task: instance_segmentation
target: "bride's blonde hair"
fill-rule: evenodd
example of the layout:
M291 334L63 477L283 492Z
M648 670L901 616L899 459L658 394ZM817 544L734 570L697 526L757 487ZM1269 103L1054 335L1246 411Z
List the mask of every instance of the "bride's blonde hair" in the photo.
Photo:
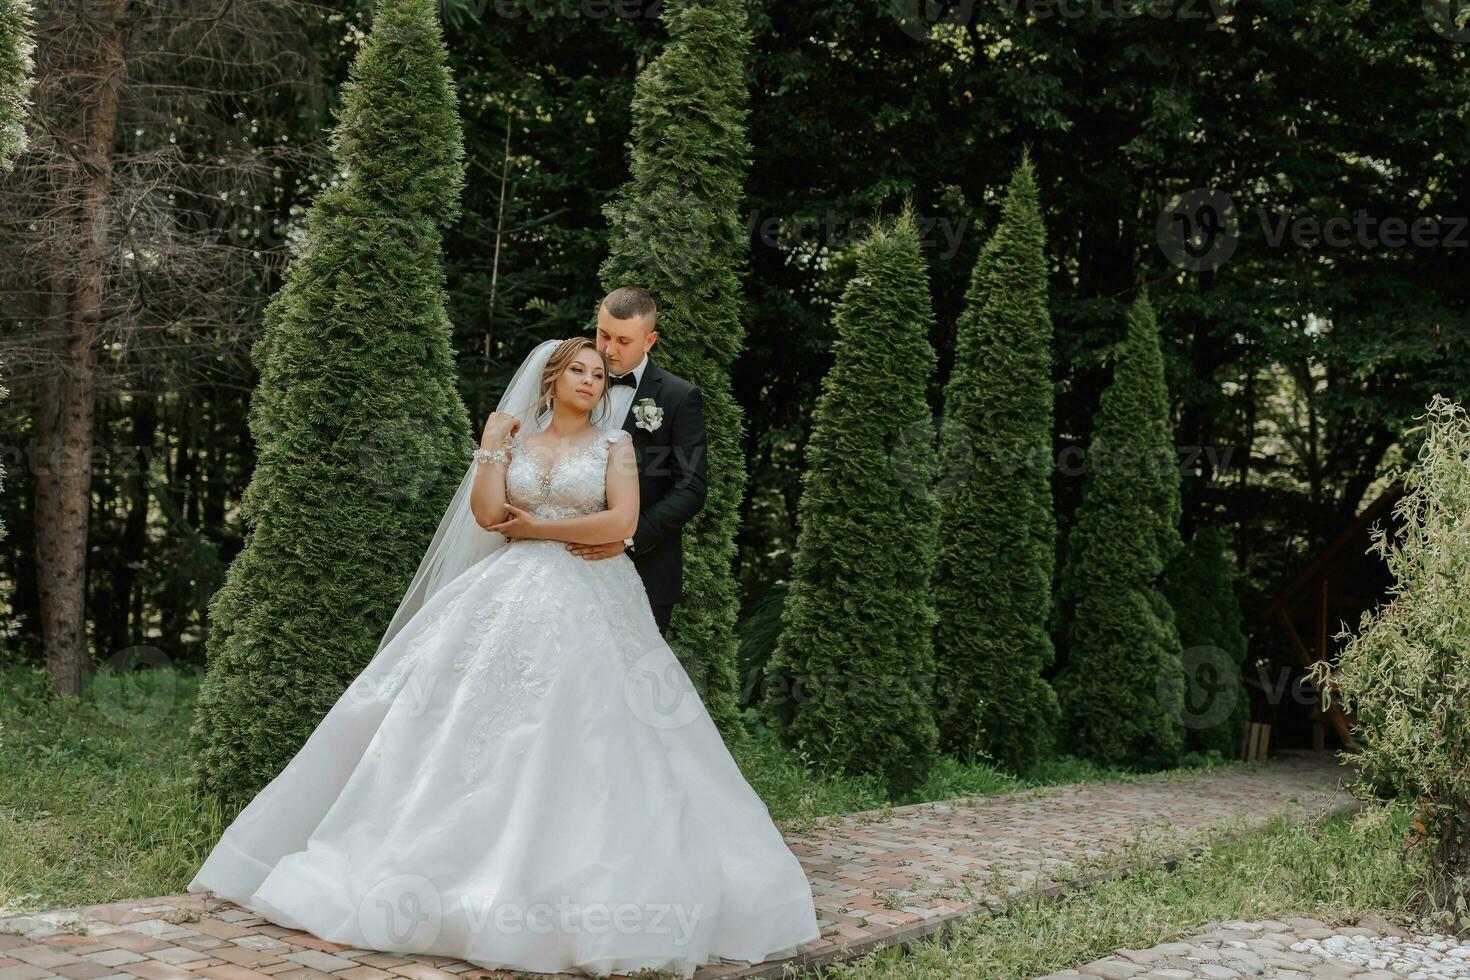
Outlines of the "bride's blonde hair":
M604 372L604 390L599 400L599 406L610 409L609 393L612 386L606 383L611 370L606 356L589 337L574 337L562 341L549 356L543 368L540 381L540 393L534 409L534 416L539 419L551 410L553 388L556 380L583 350L592 350L599 356Z

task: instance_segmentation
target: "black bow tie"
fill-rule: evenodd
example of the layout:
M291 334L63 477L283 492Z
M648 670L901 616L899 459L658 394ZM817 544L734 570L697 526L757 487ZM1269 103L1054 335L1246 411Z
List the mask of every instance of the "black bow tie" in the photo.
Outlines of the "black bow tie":
M612 386L625 385L636 388L638 381L633 371L622 375L613 375L610 382Z

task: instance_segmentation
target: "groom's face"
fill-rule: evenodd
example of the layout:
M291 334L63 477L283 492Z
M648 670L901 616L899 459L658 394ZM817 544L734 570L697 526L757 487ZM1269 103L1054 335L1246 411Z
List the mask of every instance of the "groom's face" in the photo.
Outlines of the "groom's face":
M613 317L604 307L599 307L596 346L606 355L613 374L620 375L636 368L656 340L652 315L621 320Z

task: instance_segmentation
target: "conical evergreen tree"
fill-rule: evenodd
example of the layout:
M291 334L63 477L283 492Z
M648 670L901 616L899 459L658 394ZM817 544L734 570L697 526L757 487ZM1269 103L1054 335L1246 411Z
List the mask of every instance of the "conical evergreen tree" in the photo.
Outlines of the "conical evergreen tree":
M740 293L749 244L741 213L743 186L751 154L746 132L748 94L744 78L750 37L743 0L673 0L660 11L670 37L665 49L638 76L632 106L634 120L630 178L605 211L611 224L610 253L600 270L603 288L637 285L653 294L658 306L655 358L700 389L708 433L708 492L702 511L684 529L684 598L675 608L668 637L727 741L742 737L736 707L738 590L732 571L739 512L746 477L742 449L743 416L732 392L729 371L744 342Z
M930 589L936 549L938 502L931 488L936 463L933 424L924 393L936 359L929 340L933 319L928 278L912 210L907 206L892 228L880 228L858 245L856 274L847 284L836 312L835 358L815 407L798 512L799 534L780 638L767 669L766 708L786 743L802 749L811 761L852 773L876 773L894 794L901 794L923 779L937 752L938 734L932 703L934 614Z
M9 396L9 389L0 383L0 402L4 402ZM4 486L5 469L3 465L0 465L0 490L3 490ZM6 533L6 528L4 522L0 520L0 540L4 540Z
M1164 589L1174 613L1183 653L1183 666L1187 683L1182 717L1186 748L1202 752L1214 751L1231 759L1240 730L1249 718L1249 699L1241 677L1248 646L1242 627L1242 611L1234 586L1223 534L1211 524L1198 527L1187 545L1165 569Z
M1147 294L1141 294L1129 311L1126 336L1114 352L1112 381L1103 393L1085 461L1083 497L1070 535L1060 597L1064 614L1067 661L1055 679L1068 750L1101 763L1161 767L1176 763L1182 747L1183 680L1180 644L1171 609L1158 583L1165 566L1179 550L1179 477L1158 328Z
M10 171L16 156L23 152L28 142L25 127L33 76L33 29L30 0L0 0L0 174Z
M461 129L434 0L380 0L372 28L350 70L334 137L336 157L348 178L318 197L308 216L306 246L290 263L283 287L268 306L264 333L253 352L261 376L249 411L258 462L241 504L250 535L211 605L208 669L191 732L197 785L233 811L280 771L341 693L369 661L467 464L473 442L465 409L457 392L440 254L442 230L456 215L463 178Z
M1048 309L1044 232L1033 168L1025 155L1010 183L1001 221L976 264L957 332L955 367L944 393L944 422L941 433L939 576L935 588L935 657L940 677L940 724L944 749L965 756L980 752L1012 771L1023 771L1048 752L1059 715L1056 695L1041 673L1055 656L1046 624L1050 607L1056 536L1048 462L1052 449L1051 321Z

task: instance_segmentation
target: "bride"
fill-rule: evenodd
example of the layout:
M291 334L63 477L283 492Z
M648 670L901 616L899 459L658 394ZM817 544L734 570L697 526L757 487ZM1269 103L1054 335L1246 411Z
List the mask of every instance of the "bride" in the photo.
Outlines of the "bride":
M737 766L679 662L660 634L640 579L627 553L592 562L568 552L566 542L603 542L631 535L639 512L637 473L627 432L607 423L607 362L589 337L541 343L522 364L485 428L481 444L372 660L331 708L290 763L242 809L187 886L189 892L209 891L281 925L361 949L452 956L486 968L603 975L647 968L689 977L701 964L779 958L820 937L810 887L801 867Z

